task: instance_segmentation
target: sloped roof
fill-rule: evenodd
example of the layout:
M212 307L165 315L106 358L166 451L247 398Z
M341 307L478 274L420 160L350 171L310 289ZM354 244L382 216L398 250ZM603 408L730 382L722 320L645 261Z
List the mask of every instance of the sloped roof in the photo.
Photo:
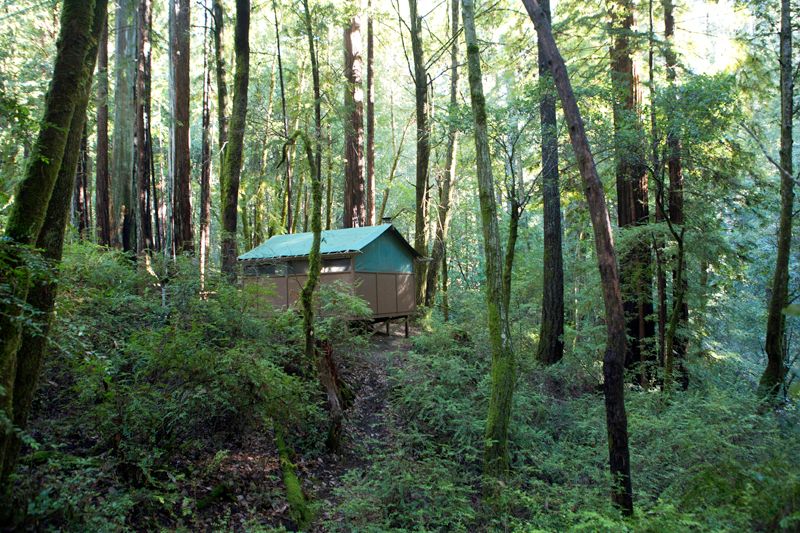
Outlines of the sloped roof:
M394 234L415 257L420 256L392 224L380 224L382 225L322 231L320 249L321 254L357 253L388 231ZM239 256L238 260L257 260L299 257L307 256L310 252L313 238L312 232L294 234L276 235L257 247Z

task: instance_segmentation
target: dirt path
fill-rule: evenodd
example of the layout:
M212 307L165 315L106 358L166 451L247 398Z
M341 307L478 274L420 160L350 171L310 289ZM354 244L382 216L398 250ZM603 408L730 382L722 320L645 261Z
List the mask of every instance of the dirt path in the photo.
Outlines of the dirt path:
M387 408L390 386L388 380L388 367L403 358L411 345L410 340L404 337L402 325L392 326L388 337L382 325L373 335L368 351L358 358L351 358L350 367L340 368L345 380L352 386L356 396L353 405L347 411L343 430L344 438L341 455L327 454L312 464L306 464L305 487L311 498L320 504L320 510L314 531L325 531L323 524L326 520L335 519L334 515L338 500L336 489L342 485L342 478L350 470L367 466L369 457L391 442L393 426Z

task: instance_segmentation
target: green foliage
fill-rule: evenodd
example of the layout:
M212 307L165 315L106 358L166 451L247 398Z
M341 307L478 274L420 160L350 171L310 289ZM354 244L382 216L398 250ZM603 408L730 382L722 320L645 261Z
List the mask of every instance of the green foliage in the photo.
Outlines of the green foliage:
M512 469L499 509L480 506L480 459L488 389L488 364L484 341L474 341L465 332L475 328L433 322L430 331L414 338L414 350L390 368L392 441L369 458L370 466L352 470L346 477L339 510L349 527L370 531L404 530L621 531L742 531L795 523L800 466L794 450L798 440L797 413L759 414L759 403L750 386L738 379L738 361L722 360L692 366L691 373L698 382L688 393L676 393L669 401L656 392L628 390L627 396L633 467L638 510L633 519L624 520L608 499L607 451L603 407L597 372L587 372L581 359L569 354L561 364L544 369L527 357L520 362L511 435Z
M63 411L45 428L33 429L45 456L43 460L27 462L20 474L23 492L31 495L26 523L62 524L65 529L117 530L132 523L156 525L162 515L172 522L193 511L196 504L180 490L196 474L190 465L179 468L180 459L226 449L250 432L271 430L263 421L274 419L311 447L316 438L315 425L323 421L316 382L287 372L292 364L302 363L299 320L293 313L281 313L266 319L248 313L236 289L215 278L209 298L199 298L198 273L187 260L174 268L165 289L165 306L157 279L118 254L83 245L69 247L61 272L62 295L54 328L53 349L45 375L48 382L46 401L34 406L41 412ZM69 453L62 453L57 446L66 441L70 443ZM36 485L27 485L26 469L37 481ZM211 461L212 465L224 460L224 455ZM36 487L44 480L44 491Z

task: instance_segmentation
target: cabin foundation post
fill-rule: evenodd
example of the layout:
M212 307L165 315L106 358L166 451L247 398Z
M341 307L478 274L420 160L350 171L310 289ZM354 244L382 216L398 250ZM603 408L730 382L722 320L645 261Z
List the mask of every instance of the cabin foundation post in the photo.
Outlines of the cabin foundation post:
M388 318L385 322L386 335L389 336L390 334L390 321Z
M405 331L405 338L408 338L409 336L409 323L408 316L406 316L405 319L404 323Z

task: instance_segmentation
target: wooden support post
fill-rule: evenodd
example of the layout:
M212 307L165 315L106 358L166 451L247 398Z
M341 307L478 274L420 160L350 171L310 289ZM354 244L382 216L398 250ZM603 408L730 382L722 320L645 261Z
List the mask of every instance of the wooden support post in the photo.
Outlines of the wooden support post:
M385 320L385 324L386 334L388 337L390 334L390 320L388 318Z
M405 338L408 338L409 336L409 325L408 316L406 316L404 326L405 324Z

